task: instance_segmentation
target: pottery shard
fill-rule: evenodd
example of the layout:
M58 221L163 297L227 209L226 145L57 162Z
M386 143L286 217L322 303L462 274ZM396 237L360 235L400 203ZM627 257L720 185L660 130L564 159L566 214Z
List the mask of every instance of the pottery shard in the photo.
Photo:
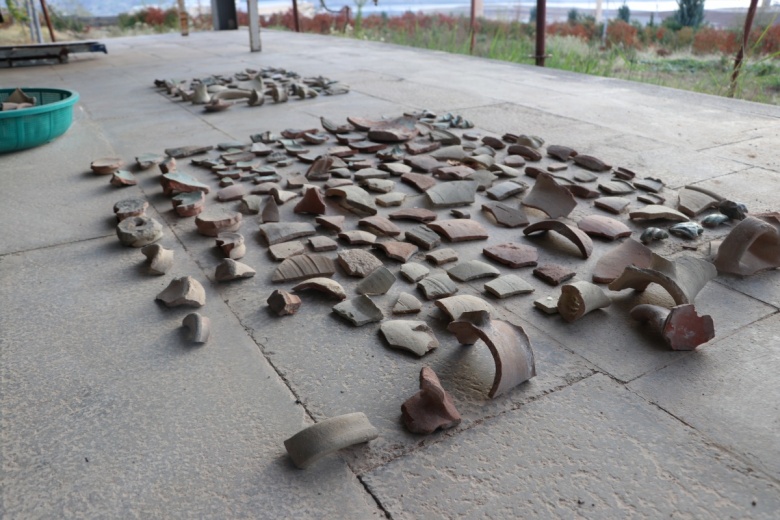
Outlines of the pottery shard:
M387 218L375 215L375 216L366 217L358 221L358 226L365 229L377 235L390 236L397 236L401 234L402 230Z
M338 261L341 266L348 275L361 278L365 277L372 272L383 265L382 262L369 252L358 249L352 249L338 253Z
M417 253L418 249L416 245L405 242L395 241L388 241L376 243L374 247L383 251L385 255L394 260L401 262L407 262L413 255Z
M284 290L274 290L267 300L267 303L271 311L279 316L294 315L299 309L301 305L301 299L296 295L290 293Z
M165 195L170 195L175 193L199 191L206 193L210 193L210 188L206 185L198 181L193 177L187 174L179 172L166 173L160 177L160 182Z
M464 165L443 165L434 169L432 173L437 178L443 180L470 180L475 171L474 169Z
M433 206L437 208L445 208L470 205L474 203L477 187L477 183L473 181L452 181L450 182L440 183L426 191L426 195Z
M690 219L687 216L680 212L668 207L660 205L648 205L640 209L629 212L629 218L633 220L658 220L662 219L674 221L686 221Z
M165 154L169 156L177 159L199 154L204 153L213 149L214 146L206 145L204 146L186 146L182 147L165 149Z
M330 188L325 193L325 197L338 197L340 206L358 215L373 215L377 214L377 209L373 199L370 194L361 188L356 186L343 186L335 188Z
M451 268L446 272L454 279L461 282L467 282L476 279L488 277L495 277L500 275L500 271L494 267L478 260L469 260L471 261L462 262Z
M570 322L576 321L588 313L594 310L607 307L611 305L611 299L597 286L590 282L584 281L573 282L562 287L557 307L559 313L565 321Z
M502 299L520 294L527 294L533 292L534 288L527 282L519 276L510 274L501 276L492 280L484 285L485 290L498 298Z
M395 182L387 179L382 179L374 178L372 179L368 179L360 182L360 185L370 192L385 194L392 192L395 187Z
M187 315L182 321L182 325L187 331L187 340L195 343L202 344L207 342L210 337L211 331L211 323L209 318L196 312Z
M476 240L483 240L487 239L489 235L482 225L476 221L469 219L452 219L450 220L440 220L429 223L428 227L451 242L458 242Z
M558 184L552 176L545 172L540 172L532 189L525 197L522 202L523 205L541 210L553 218L566 217L576 207L577 203L570 191Z
M309 239L309 245L312 250L316 252L320 252L331 251L338 249L338 245L335 241L328 237L320 236L314 236Z
M545 264L533 270L533 275L550 285L555 286L574 277L576 272L557 264Z
M536 373L534 355L529 338L522 327L504 321L491 319L489 312L482 311L464 313L461 318L449 324L447 329L454 333L461 344L474 344L480 339L487 345L494 359L495 365L495 374L493 383L488 395L491 399L507 392L516 386L534 377Z
M410 117L401 117L390 120L376 122L368 129L368 139L372 141L383 143L397 143L411 140L419 134L419 132L416 127L417 119Z
M358 283L355 290L357 294L372 295L381 295L386 293L396 281L395 275L384 266L380 266Z
M659 179L649 178L651 177L646 177L646 178L633 181L635 187L645 191L653 193L657 193L661 191L665 185L664 182Z
M425 192L438 184L435 178L428 175L427 175L412 172L406 173L401 176L401 181L415 188L421 192Z
M329 278L319 277L315 277L307 280L296 285L291 289L295 292L309 290L313 290L324 293L333 298L340 300L346 299L346 294L342 286L336 281Z
M379 206L386 207L399 206L405 201L406 195L402 193L398 192L393 192L385 194L376 197L375 201Z
M406 314L414 314L420 312L422 308L422 303L414 296L405 292L401 292L398 297L392 311L393 314L405 315Z
M255 276L256 271L249 266L245 264L229 258L225 258L221 263L217 265L215 272L215 279L218 281L229 281L239 279L247 278Z
M375 168L371 167L361 169L354 174L354 178L356 182L361 182L373 179L386 179L390 176L389 172Z
M277 261L282 261L293 256L303 254L305 253L305 246L299 241L288 241L270 246L268 250L271 257Z
M493 306L481 298L470 295L459 295L442 298L436 301L435 305L445 313L451 321L460 319L464 313L479 311L483 311L492 316L495 312Z
M538 253L536 248L532 246L514 243L509 242L495 245L483 249L483 253L486 257L513 268L518 268L532 266L536 266L538 259Z
M121 243L126 246L140 248L153 243L161 239L163 235L163 229L161 224L151 217L143 216L139 217L129 217L119 222L116 229L117 235Z
M429 269L423 265L415 262L407 262L401 266L400 271L403 276L409 281L413 283L418 282L430 273Z
M435 158L428 155L419 155L415 156L408 156L404 157L404 163L411 167L415 170L429 173L442 164Z
M612 195L623 195L635 192L635 188L633 184L627 181L618 179L614 179L609 181L599 183L598 188L605 193Z
M549 231L555 231L569 240L578 248L583 258L587 258L591 255L593 248L593 244L591 238L582 231L564 223L556 220L543 220L535 223L525 228L522 232L527 236L536 233L545 233Z
M109 184L120 187L137 185L137 181L131 172L123 170L119 170L113 173Z
M249 214L259 214L262 208L263 204L263 198L259 195L253 195L244 195L241 199L240 203L239 208L242 213Z
M202 213L196 217L195 223L199 233L205 236L216 237L222 232L232 232L236 231L240 228L242 220L241 213L220 208L212 208Z
M305 174L306 178L311 181L320 180L328 180L330 176L329 170L333 167L334 158L328 155L323 155L319 157L310 165Z
M695 257L683 256L673 261L668 260L653 253L650 267L642 268L631 266L626 267L621 276L609 284L609 289L615 291L632 288L638 291L643 291L652 283L656 283L662 286L672 297L677 305L692 303L697 295L707 282L718 274L714 265L706 261Z
M614 214L620 214L630 203L629 199L622 197L601 197L594 201L594 206Z
M549 156L560 161L565 162L578 154L574 149L565 146L557 145L551 145L547 147L546 151Z
M222 232L217 235L216 244L225 256L234 260L242 258L246 252L246 247L244 238L241 234L233 232Z
M308 214L321 215L326 213L326 206L323 196L318 188L308 188L305 192L302 199L296 204L293 211L297 214Z
M597 215L589 215L579 220L577 224L580 230L591 236L601 237L610 240L630 236L632 233L631 229L620 221L605 216Z
M241 199L248 194L246 187L242 184L235 184L219 190L216 195L218 200L222 202L232 201Z
M749 276L759 272L780 267L780 234L777 227L771 223L771 219L764 220L752 216L748 216L734 227L719 247L714 259L714 264L718 271L743 276Z
M420 357L437 348L439 343L432 330L425 322L413 320L393 320L384 322L380 326L380 330L385 339L390 347L401 349L411 352Z
M495 203L482 204L482 210L491 214L495 220L496 224L505 227L511 228L520 227L528 225L529 221L525 212L520 208L514 208L506 204L499 202Z
M594 283L610 283L619 277L628 265L632 265L641 268L648 268L652 260L652 251L642 244L633 239L628 239L606 253L600 257L595 266L592 273L592 279Z
M557 314L558 310L557 307L558 301L558 297L552 296L548 296L537 299L533 302L535 307L540 310L546 314L551 315Z
M351 230L339 233L338 237L351 245L371 245L375 243L376 239L376 235L367 231L359 230Z
M335 274L335 264L332 258L320 254L304 254L292 256L283 261L276 269L272 276L272 282L279 282L294 281L305 279L319 277L329 277Z
M268 192L273 198L278 205L282 205L289 201L298 197L299 193L292 191L286 190L282 190L277 188L273 188Z
M316 234L314 226L307 222L283 222L279 223L268 223L260 225L260 232L269 246Z
M529 187L526 184L507 181L495 185L486 191L486 195L491 199L500 201L523 192Z
M442 274L436 274L425 277L418 283L418 288L420 289L427 300L434 300L440 298L451 296L457 292L458 288L448 275Z
M357 412L330 418L302 430L283 442L285 447L296 467L303 469L329 454L352 445L369 441L378 437L379 433L371 424L365 414Z
M151 244L143 247L141 251L147 259L148 269L148 273L156 275L163 275L169 271L173 264L174 255L174 251L165 248L158 244Z
M426 223L437 219L437 213L424 208L404 208L393 212L388 215L389 218L395 220L409 220Z
M166 306L171 307L179 306L183 305L195 307L200 307L204 305L206 300L204 287L198 281L189 276L172 279L167 288L158 294L155 299L163 302Z
M542 157L541 153L534 149L528 146L520 144L513 144L507 150L508 155L518 155L522 157L527 161L536 162L540 161Z
M148 207L148 203L145 199L134 197L132 198L124 199L118 202L113 206L113 210L116 216L117 220L121 222L123 220L130 217L140 217L145 215L145 211Z
M355 326L362 326L372 322L377 322L382 320L384 316L382 312L370 298L364 294L353 299L347 300L335 305L332 310L338 315L350 322Z
M456 209L458 208L450 210L450 215L454 217L454 218L463 219L467 219L471 218L470 212L463 209Z
M685 304L674 307L670 310L656 305L642 304L633 308L630 313L631 317L642 323L646 323L655 334L663 338L666 343L674 350L695 350L698 346L711 340L715 337L713 318L708 315L699 316L692 304Z
M678 209L683 213L689 217L694 217L709 209L718 208L720 204L725 198L709 190L695 186L688 185L678 191L679 198L678 205Z
M120 158L108 157L110 158L103 158L97 159L91 162L90 167L95 174L102 175L108 175L112 174L120 169L122 165L122 162Z
M186 192L177 194L171 199L173 207L178 216L185 217L197 216L203 211L206 202L205 193L201 191L197 191L193 192Z
M425 255L426 260L437 266L442 265L446 263L455 262L459 259L456 251L450 248L443 248L430 252Z
M423 224L415 227L405 232L405 238L407 241L417 245L421 248L428 250L430 250L441 245L441 239L438 234L426 225Z
M263 223L278 223L280 218L278 206L274 197L269 196L266 201L261 214L261 219Z
M387 171L394 176L400 176L406 173L410 173L412 170L411 166L398 162L392 162L388 163L383 163L378 166L379 169Z
M315 222L319 225L329 230L333 231L338 232L342 231L345 220L345 216L339 215L337 216L319 216L315 217Z
M572 160L578 165L589 170L596 172L600 172L609 171L612 167L601 160L595 157L588 155L578 154L571 157Z

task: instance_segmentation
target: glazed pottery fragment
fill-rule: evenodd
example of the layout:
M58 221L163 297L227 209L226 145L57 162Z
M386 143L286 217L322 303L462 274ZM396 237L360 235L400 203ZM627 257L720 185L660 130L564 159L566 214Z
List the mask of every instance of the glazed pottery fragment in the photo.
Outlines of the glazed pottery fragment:
M338 253L338 259L339 265L343 268L347 275L355 277L364 278L372 272L383 265L382 262L369 252L359 249L352 249L344 251Z
M658 205L648 205L642 208L629 212L629 218L633 220L665 220L678 221L682 222L690 219L684 214L666 206Z
M375 243L374 247L383 251L385 255L394 260L401 262L407 262L419 249L416 245L405 242L397 241L387 241Z
M557 183L550 174L542 171L537 177L536 182L531 190L522 201L522 205L541 210L552 218L564 217L570 214L577 204L571 193L565 188Z
M690 304L677 305L670 310L656 305L642 304L633 308L630 313L632 318L646 325L653 333L661 337L672 350L694 350L700 345L714 338L714 324L711 316L707 315L699 316L696 312L694 305Z
M588 215L579 220L577 223L578 228L590 236L594 236L611 240L630 236L632 232L630 228L620 221L601 215Z
M209 340L211 332L211 322L209 318L196 312L187 315L182 322L182 326L187 330L187 340L194 343L203 344Z
M382 216L374 215L375 216L364 217L358 221L358 226L367 230L376 235L393 237L401 234L402 230L388 219Z
M510 228L520 227L528 225L529 221L525 211L521 208L516 208L500 202L482 204L482 210L492 215L497 225Z
M425 322L413 320L393 320L384 322L380 326L380 330L385 339L390 347L405 350L411 352L420 357L437 348L439 343L432 330Z
M376 239L376 235L367 231L359 230L352 230L348 231L345 231L338 234L339 238L343 240L350 245L371 245L375 243Z
M112 177L109 184L119 187L130 186L137 185L137 181L132 173L124 170L118 170L112 173Z
M300 241L294 240L271 245L268 249L270 256L277 261L282 261L288 258L305 253L305 247Z
M168 307L183 306L202 307L206 300L204 287L199 282L190 276L185 276L178 278L174 278L165 289L157 295L155 299L161 301Z
M114 173L120 169L123 164L121 158L111 157L97 159L91 162L90 167L95 174L102 175L109 175Z
M451 242L457 242L488 239L489 235L482 225L476 221L469 219L451 219L449 220L438 220L427 224L428 227Z
M458 256L456 251L450 248L442 248L430 252L425 255L426 260L437 266L452 262L456 262L458 260Z
M592 281L595 283L602 283L606 284L610 283L619 277L623 272L627 266L632 265L641 268L646 268L650 267L652 259L652 251L648 248L635 240L629 238L600 257L594 267L592 274Z
M371 299L371 298L365 295L361 295L352 299L343 301L335 305L332 310L338 315L358 327L374 322L378 322L382 320L384 316L382 312Z
M513 268L518 268L537 265L538 253L536 248L528 245L513 243L509 242L495 245L483 249L483 253L486 257Z
M525 228L522 232L527 236L536 233L546 233L549 231L553 231L563 236L572 242L579 250L583 258L587 258L591 255L593 248L593 243L589 236L580 230L557 220L544 220L535 223Z
M342 231L345 220L345 217L341 215L335 216L317 216L314 221L319 225L331 231L339 232Z
M279 223L265 223L260 225L260 232L269 246L296 239L309 236L316 234L314 226L307 222L283 222Z
M423 265L415 262L406 262L401 266L400 271L403 276L410 282L415 283L421 280L429 274L429 269Z
M301 430L293 436L283 442L285 447L296 467L303 469L329 454L352 445L367 442L377 438L379 433L371 424L365 414L358 412L330 418Z
M264 223L278 223L280 218L278 206L274 197L268 196L266 202L261 213L261 221Z
M701 224L706 227L715 228L729 220L729 217L723 214L719 213L715 213L706 216L701 220Z
M355 290L357 294L370 295L381 295L386 293L396 281L395 275L384 266L380 266L369 274L358 283Z
M496 368L494 380L487 397L494 398L507 392L516 386L532 378L536 375L534 356L530 341L522 327L504 321L491 319L488 311L477 311L466 313L448 325L448 330L452 331L461 344L470 345L474 344L480 339L487 345L494 359Z
M627 266L621 276L609 284L609 289L615 291L631 288L641 292L645 290L650 283L656 283L662 286L672 297L677 305L692 303L697 295L707 282L716 276L717 272L713 264L698 258L687 256L682 256L673 261L668 260L653 253L650 267L646 268Z
M682 238L690 240L697 238L703 233L703 227L693 220L688 222L682 222L669 227L669 233Z
M482 311L489 313L489 315L494 315L495 310L491 304L479 297L471 295L456 295L436 300L435 305L444 312L451 321L460 319L462 314L471 312Z
M644 244L648 244L656 240L663 240L669 237L669 234L664 230L660 228L654 227L649 227L643 231L640 237L640 241Z
M410 242L426 250L430 250L441 245L441 237L424 223L405 232L405 237L406 241Z
M733 220L742 220L746 218L748 212L747 207L743 204L729 200L723 200L718 206L719 211L727 216Z
M776 225L756 217L748 216L742 220L731 230L717 250L714 259L715 266L719 272L747 276L763 271L780 267L780 234Z
M497 298L502 299L521 294L529 294L535 290L530 284L520 277L516 275L511 274L497 277L484 285L485 290Z
M230 258L225 258L221 263L217 265L215 272L215 279L221 282L247 278L255 276L256 271L249 266L241 262L239 262Z
M373 199L368 192L357 186L343 186L335 188L330 188L325 193L325 197L334 197L338 198L339 204L345 209L361 216L368 215L373 215L377 214L377 209Z
M134 217L129 217L119 222L116 229L117 235L121 243L126 246L140 248L153 243L161 239L163 235L163 229L161 224L151 217L145 216L136 216Z
M140 217L145 215L145 211L148 207L148 203L145 199L137 197L130 198L121 200L114 204L113 211L118 221L120 222L130 217Z
M420 312L422 308L422 303L414 296L406 292L401 292L398 297L391 312L394 314L398 314L402 315L409 314L414 314Z
M547 296L538 299L533 302L535 307L536 308L549 315L558 314L557 304L558 306L558 297L551 296Z
M555 286L574 277L577 273L559 264L544 264L533 270L533 275L550 285Z
M319 277L329 277L335 274L336 268L334 261L330 257L320 254L303 254L293 256L286 259L278 266L272 276L272 282L279 282L294 281L305 279Z
M547 155L562 162L566 162L578 153L573 149L569 147L558 145L551 145L546 148Z
M426 277L419 281L417 285L427 300L434 300L440 298L451 296L457 292L458 288L448 275L444 274L433 274Z
M420 374L420 391L403 403L401 407L402 413L402 419L407 429L412 433L429 434L439 429L450 429L461 423L461 417L449 393L444 390L434 371L428 367L422 367Z
M607 307L611 305L611 300L600 287L584 280L562 285L557 307L559 313L565 321L572 322L581 318L586 314L594 310Z
M612 167L601 160L595 157L588 155L578 154L571 157L575 164L591 171L598 172L603 172L611 170Z
M296 292L308 290L314 290L325 294L335 299L340 300L346 299L346 293L342 286L336 281L329 278L321 277L315 277L307 280L296 285L292 288L292 291Z
M478 260L471 260L459 263L447 271L450 276L454 279L461 282L467 282L476 279L488 277L495 277L500 275L500 271L494 267Z
M619 214L630 205L630 200L623 197L602 197L594 200L594 206L614 214Z
M155 275L163 275L167 273L173 265L174 255L173 250L166 249L158 244L150 244L143 247L140 251L146 256L148 267L148 273Z
M273 291L267 300L267 304L272 312L279 316L292 315L296 314L302 303L299 297L284 290L277 289Z

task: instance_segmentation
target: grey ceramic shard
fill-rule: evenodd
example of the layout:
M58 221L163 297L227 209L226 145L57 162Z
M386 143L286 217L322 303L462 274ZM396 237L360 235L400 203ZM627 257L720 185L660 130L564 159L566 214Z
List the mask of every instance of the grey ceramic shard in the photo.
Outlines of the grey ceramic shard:
M145 199L137 197L131 197L133 198L124 199L118 202L114 205L113 210L118 221L122 221L129 217L137 217L144 216L149 204Z
M363 278L384 264L372 254L366 251L359 249L352 249L340 252L339 251L338 258L339 265L344 269L345 273L351 276Z
M441 239L439 235L426 225L419 225L405 232L405 239L425 250L430 250L441 245Z
M173 264L174 256L174 251L165 248L158 244L152 244L142 247L141 252L147 257L148 273L156 275L163 275L169 271Z
M490 277L495 277L500 275L500 271L491 265L477 260L469 260L471 261L462 262L453 267L448 270L448 274L457 281L466 282L476 279Z
M127 217L118 224L116 230L118 238L123 245L133 247L140 248L153 243L161 239L163 235L163 229L161 224L151 217L143 216Z
M521 193L525 191L528 186L524 184L508 181L506 181L493 186L485 192L488 197L494 200L502 200Z
M592 272L592 279L594 283L610 283L619 277L628 265L632 265L637 267L646 268L650 266L652 259L652 251L635 240L630 238L600 256Z
M165 289L157 295L155 299L163 302L166 306L171 307L179 306L183 305L195 307L200 307L205 305L205 291L202 285L196 279L188 276L173 279Z
M285 242L273 245L268 248L268 252L273 259L277 261L282 261L293 256L305 253L305 246L299 241L295 240L293 241Z
M239 279L247 278L255 276L256 271L249 266L245 264L229 258L225 258L216 268L215 273L215 279L218 281L229 281Z
M725 200L723 197L707 189L692 185L688 185L678 191L678 208L681 212L690 217L694 217L709 209L718 208L720 203Z
M401 266L400 271L403 276L410 282L415 283L419 281L429 274L429 269L423 265L415 262L407 262Z
M558 297L552 296L547 296L538 299L533 302L535 307L545 313L549 315L553 315L558 313L557 304L558 306Z
M378 212L373 199L370 194L361 188L354 186L343 186L335 188L330 188L325 193L326 197L337 197L340 205L344 208L352 212L361 216L366 215L374 215Z
M382 320L384 316L382 312L368 296L361 295L352 299L343 301L332 308L333 312L350 322L355 326L362 326L372 322L377 322Z
M688 256L682 256L673 261L668 260L658 255L654 254L649 268L643 268L628 266L618 279L609 284L610 290L617 291L628 288L632 288L638 291L644 291L650 283L656 283L662 286L672 297L677 305L692 303L697 295L706 284L710 280L716 276L717 272L714 265L704 260Z
M521 208L514 208L506 204L497 202L482 205L482 210L491 214L495 220L496 224L502 226L512 228L528 225L529 221L525 211Z
M448 275L442 274L433 274L422 279L418 284L418 288L420 289L427 300L431 300L451 296L457 292L458 288Z
M430 252L425 255L426 260L437 266L443 265L443 264L458 261L458 256L456 251L450 248L443 248Z
M525 197L522 202L523 205L541 210L552 218L564 217L570 214L572 210L576 207L577 203L572 194L565 188L557 183L553 177L545 172L540 172L532 189Z
M519 276L510 274L501 276L492 280L484 285L485 290L498 298L502 299L521 294L527 294L533 292L535 288Z
M495 310L492 305L483 299L472 295L457 295L443 298L436 301L435 305L445 313L450 320L458 320L463 313L478 311L485 311L491 316L495 314Z
M432 330L425 322L413 320L394 320L381 323L380 330L390 347L409 351L420 357L437 348L440 345Z
M182 325L187 331L187 339L193 343L204 344L209 340L211 332L211 323L209 318L196 312L188 314L182 321Z
M586 234L580 230L557 220L543 220L535 223L525 228L522 232L528 236L535 233L545 233L549 231L555 231L569 240L578 248L583 258L588 258L591 254L593 250L593 244L591 238Z
M392 312L394 314L412 314L420 312L422 308L422 303L414 296L406 292L401 292L398 297L393 307Z
M338 245L335 241L328 237L322 236L314 236L309 239L309 245L313 251L317 252L332 251L338 249Z
M309 222L283 222L279 223L267 223L260 225L260 231L269 246L303 237L310 236L316 234L315 228Z
M296 466L303 469L329 454L352 445L369 441L378 437L378 431L371 424L365 414L358 412L331 418L304 429L288 439L284 441L285 448Z
M277 267L272 277L272 282L298 281L296 280L318 277L329 277L335 274L336 267L333 259L321 254L304 254L294 256L286 259Z
M477 187L477 183L473 181L451 181L449 182L439 183L425 192L431 204L437 208L445 208L463 206L469 205L474 203Z
M366 295L381 295L386 293L396 281L395 275L384 266L380 266L358 283L355 290L357 294Z
M402 193L398 192L390 192L376 197L375 201L379 206L386 207L390 207L399 206L405 201L406 195Z
M590 282L584 281L578 281L562 286L557 308L560 315L568 322L572 322L578 320L586 314L594 310L607 307L611 305L611 299L603 292L601 288Z

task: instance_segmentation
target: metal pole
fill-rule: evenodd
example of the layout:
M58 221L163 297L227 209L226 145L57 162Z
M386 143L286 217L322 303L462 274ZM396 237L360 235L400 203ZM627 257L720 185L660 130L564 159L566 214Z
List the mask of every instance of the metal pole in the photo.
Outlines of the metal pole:
M537 0L536 19L536 50L535 63L537 66L544 67L545 65L546 52L545 47L546 11L546 0Z
M471 0L470 7L470 29L471 33L470 48L470 54L473 54L475 45L475 26L476 4L476 0Z
M259 28L259 16L257 0L248 0L249 27L250 43L250 52L260 52L262 47L261 44Z
M297 0L293 0L293 8L294 26L295 32L300 32L299 18Z
M736 93L738 78L742 67L745 50L749 43L749 36L752 26L755 13L757 8L758 0L751 0L744 26L742 43L737 53L728 93L728 97L734 97Z
M40 2L45 21L47 25L50 35L52 43L56 42L56 39L51 20L49 14L46 2L45 0L40 0Z

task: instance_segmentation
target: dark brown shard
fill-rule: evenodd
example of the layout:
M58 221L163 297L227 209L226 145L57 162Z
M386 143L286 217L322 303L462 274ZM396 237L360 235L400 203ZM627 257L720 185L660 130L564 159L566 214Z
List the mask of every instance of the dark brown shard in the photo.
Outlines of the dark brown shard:
M415 244L424 249L429 250L439 246L441 243L441 239L438 234L426 225L422 224L411 229L405 232L405 239L409 242Z
M412 172L401 175L402 182L412 186L421 192L425 192L431 188L437 185L437 181L431 176Z
M537 178L540 174L544 173L545 174L549 174L546 170L533 166L527 166L524 170L525 175L530 177L533 178Z
M593 248L593 244L591 238L586 234L578 229L557 220L544 220L535 223L525 228L522 232L527 236L536 233L545 233L549 231L555 231L569 240L578 248L583 258L587 258L591 255Z
M416 156L408 156L404 157L404 163L412 167L413 169L427 173L431 172L437 167L442 164L436 159L428 155L418 155Z
M381 249L389 258L403 263L408 261L418 250L418 246L406 242L394 241L387 241L383 242L378 242L374 244L374 248Z
M492 136L484 136L482 139L482 143L487 146L496 150L501 150L506 147L505 143L500 139L496 137Z
M646 323L655 334L663 338L666 343L674 350L694 350L700 345L712 340L715 336L713 318L708 315L699 316L692 304L685 304L674 307L670 310L656 305L642 304L633 308L630 313L631 317L642 323Z
M293 256L286 259L277 267L272 277L272 282L284 282L319 277L329 277L335 274L336 269L334 261L330 257L319 254L303 254Z
M611 170L612 166L595 157L588 155L579 154L572 157L574 163L588 170L596 172L603 172Z
M274 290L267 300L267 303L271 311L280 316L296 314L301 305L301 300L299 297L284 290Z
M293 240L299 238L314 235L316 232L313 226L307 222L282 222L280 223L265 223L260 225L260 232L269 246Z
M537 162L542 160L542 154L538 151L528 146L520 144L513 144L508 147L507 152L510 155L518 155L522 157L526 160L532 162Z
M602 197L594 200L594 206L614 214L621 214L630 204L630 200L623 197Z
M533 270L533 275L550 285L555 286L572 278L576 275L576 272L570 270L564 266L556 264L545 264Z
M541 171L537 177L536 182L531 190L525 197L522 202L523 205L541 210L553 218L566 217L576 207L577 203L573 196L567 189L556 182L551 175L546 172Z
M601 256L594 267L592 274L592 279L594 283L610 283L619 277L628 266L633 266L641 268L649 268L652 260L652 251L640 243L633 239L628 239Z
M323 215L326 211L326 205L322 194L319 189L315 187L311 187L304 192L304 195L294 208L294 213L299 214L304 214Z
M520 227L528 225L529 221L524 211L520 208L514 208L504 203L496 202L496 203L482 204L482 210L491 214L498 225L511 228Z
M636 173L624 167L618 167L613 173L614 176L621 179L630 181L636 177Z
M426 223L436 220L438 214L425 208L403 208L405 209L400 209L393 212L388 215L390 219L397 220L409 220Z
M434 371L428 367L422 367L420 374L420 391L404 402L401 408L404 425L411 433L429 434L439 429L447 429L457 426L461 421L461 416L457 410L450 394L445 391Z
M748 211L746 205L730 200L723 200L718 207L719 211L733 220L742 220L746 218Z
M571 184L565 183L561 185L573 195L576 197L588 199L593 198L597 198L601 197L602 193L580 184Z
M405 143L404 147L405 147L406 152L412 155L416 155L431 152L440 148L441 144L440 142L430 141L426 141L418 140Z
M633 185L637 188L647 192L656 193L660 192L665 186L664 182L659 179L652 178L647 176L646 178L638 180L633 180Z
M483 249L483 253L486 257L515 269L525 267L536 266L538 259L538 253L536 248L532 246L514 243L509 242L495 245Z
M632 232L631 229L623 223L612 218L600 215L588 215L577 222L579 229L589 235L612 240L619 238L631 236Z
M689 217L694 217L709 209L718 208L720 204L725 198L709 190L695 186L687 186L679 190L678 209L683 213Z
M329 230L337 232L341 232L345 221L345 217L341 215L335 216L319 216L315 218L315 222L321 226Z
M327 180L331 177L329 171L332 167L333 163L333 158L327 155L321 155L310 165L305 174L305 178L311 181Z
M401 234L401 229L385 217L374 215L375 216L366 217L358 221L358 226L367 230L377 235L392 236L397 236Z
M411 117L401 117L390 120L374 122L368 130L368 139L374 141L384 143L397 143L407 141L412 139L418 135L419 131L416 126L417 120Z
M359 249L344 250L338 254L338 262L344 270L346 274L350 276L363 278L375 270L383 265L381 261L372 254L366 251Z
M565 162L578 154L575 150L569 147L558 145L551 145L547 147L546 151L549 156L560 161Z
M342 286L336 281L329 278L321 277L317 277L309 279L294 286L291 290L297 292L307 290L315 290L323 293L335 299L340 300L346 299L346 294Z
M428 227L451 242L456 242L476 240L484 240L489 237L488 233L480 223L470 219L453 219L449 220L439 220L429 223Z
M244 238L241 234L233 232L222 232L217 235L216 244L221 250L226 257L235 260L242 258L246 252L246 247Z
M189 146L174 148L165 149L164 151L166 155L178 159L207 152L213 149L213 146L208 145L206 146Z
M446 208L470 205L474 203L477 187L477 183L473 181L450 181L452 182L440 183L425 191L431 204L437 208Z
M458 208L450 210L450 215L454 217L454 218L463 219L467 219L471 218L470 212L467 211L462 209L456 209Z
M373 245L376 241L376 235L367 231L359 230L352 230L348 231L344 231L339 233L338 237L350 245Z
M470 180L475 171L473 168L463 165L442 165L433 170L433 176L442 180Z
M177 164L176 160L172 157L167 157L158 163L158 167L161 173L164 174L171 173L177 170Z

